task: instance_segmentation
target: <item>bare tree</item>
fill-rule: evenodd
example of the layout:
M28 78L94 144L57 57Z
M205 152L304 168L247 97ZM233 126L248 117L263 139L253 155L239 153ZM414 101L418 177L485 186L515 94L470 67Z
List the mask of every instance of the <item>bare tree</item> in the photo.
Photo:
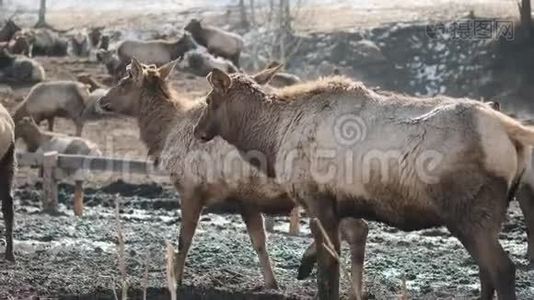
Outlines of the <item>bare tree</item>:
M240 25L242 28L249 29L250 24L249 23L247 19L247 15L246 11L245 0L241 0L239 1L240 19Z
M529 38L531 33L532 28L532 24L531 5L531 1L529 0L521 0L521 4L518 3L519 7L521 24L522 29Z
M250 10L250 17L251 25L254 26L256 25L255 8L255 4L254 0L250 0L249 2Z
M36 27L48 27L45 17L46 17L46 0L41 0L40 2L40 6L38 16L38 20L35 26Z

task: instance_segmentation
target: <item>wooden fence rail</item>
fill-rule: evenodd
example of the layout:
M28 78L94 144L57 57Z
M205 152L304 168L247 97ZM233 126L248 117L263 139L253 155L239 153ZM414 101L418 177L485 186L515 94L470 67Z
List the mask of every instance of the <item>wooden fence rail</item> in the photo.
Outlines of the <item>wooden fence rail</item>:
M108 172L126 174L134 174L147 175L166 176L167 174L157 169L149 162L137 160L127 160L115 158L60 154L56 152L39 153L17 152L18 165L22 167L38 167L42 169L43 184L42 201L43 210L52 211L57 210L57 186L59 180L66 177L74 177L75 185L74 211L77 216L83 215L83 182L86 176L94 172Z

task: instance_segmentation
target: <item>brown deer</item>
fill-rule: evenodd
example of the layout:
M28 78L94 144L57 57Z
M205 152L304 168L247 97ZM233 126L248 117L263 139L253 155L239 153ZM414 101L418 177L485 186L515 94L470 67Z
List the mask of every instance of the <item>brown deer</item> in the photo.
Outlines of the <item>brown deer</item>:
M529 162L534 142L534 130L478 101L443 97L421 99L394 94L381 95L365 87L362 83L349 80L323 80L290 87L284 92L267 92L246 74L228 74L216 69L207 78L213 89L206 98L208 104L195 128L195 136L206 142L218 136L236 146L245 157L250 150L264 154L267 163L258 167L266 174L277 179L294 198L323 226L327 236L339 252L338 229L339 219L348 216L380 221L408 231L445 225L463 244L479 266L482 299L492 299L495 291L500 299L515 299L515 266L499 243L498 238L508 205ZM326 249L319 247L319 295L321 299L339 299L339 265ZM314 229L315 244L322 245L326 237ZM291 101L295 94L308 96Z
M215 27L203 24L199 20L193 19L183 28L189 32L197 43L207 48L208 52L216 56L220 56L229 60L236 66L239 67L239 60L241 52L244 46L244 41L239 35L219 29Z
M153 64L160 66L178 58L182 58L185 53L190 50L196 48L196 45L188 33L184 33L182 37L176 41L156 40L147 41L127 40L123 41L117 48L117 54L120 61L125 65L129 63L133 57L135 57L148 64Z
M15 129L14 122L5 108L0 103L0 198L2 202L2 210L5 227L6 247L5 258L10 261L15 261L15 258L13 250L13 234L14 214L12 190L14 175L16 167L15 150Z
M86 102L89 97L89 92L86 86L80 82L70 81L51 81L38 84L33 87L23 101L17 107L13 115L15 122L26 116L31 116L39 124L43 119L48 121L49 131L53 131L55 117L62 117L70 119L75 123L77 136L81 136L84 124L81 117L86 105Z
M22 55L15 55L11 54L5 49L0 49L0 81L5 81L19 83L31 83L44 81L46 78L44 69L39 62L35 60Z
M141 64L132 58L132 62L128 67L128 75L123 79L98 101L98 106L105 112L123 114L137 119L141 138L148 149L148 153L164 168L171 174L171 179L181 196L182 222L178 242L178 251L176 259L176 274L178 282L182 281L185 260L203 208L214 205L222 206L230 212L237 212L241 214L246 225L254 248L258 254L266 287L276 289L278 285L273 274L265 242L265 234L262 213L275 214L287 214L295 207L295 203L280 189L280 185L258 172L239 157L237 150L221 139L205 144L196 140L193 135L193 128L206 104L202 101L179 99L170 87L168 80L176 62L172 62L158 68ZM349 219L350 227L362 227L361 236L348 236L355 239L367 238L366 224L360 220ZM359 240L356 244L349 240L349 244L360 245Z

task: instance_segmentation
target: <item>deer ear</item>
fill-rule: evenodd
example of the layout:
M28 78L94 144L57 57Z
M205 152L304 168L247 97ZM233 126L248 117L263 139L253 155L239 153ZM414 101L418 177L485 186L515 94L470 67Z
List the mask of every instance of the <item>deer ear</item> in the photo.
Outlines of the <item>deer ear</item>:
M162 66L158 69L159 75L160 73L160 78L164 80L171 74L175 67L177 63L180 59L176 59Z
M267 84L273 77L283 66L283 64L279 64L277 63L275 64L271 63L268 68L265 69L254 75L253 78L254 81L261 85Z
M143 68L142 66L135 57L132 57L131 62L127 67L127 71L129 72L131 76L134 80L139 81L142 79L143 72Z
M219 69L215 68L206 77L208 81L214 90L219 92L226 93L231 86L232 82L231 79L228 74L227 74L223 71Z

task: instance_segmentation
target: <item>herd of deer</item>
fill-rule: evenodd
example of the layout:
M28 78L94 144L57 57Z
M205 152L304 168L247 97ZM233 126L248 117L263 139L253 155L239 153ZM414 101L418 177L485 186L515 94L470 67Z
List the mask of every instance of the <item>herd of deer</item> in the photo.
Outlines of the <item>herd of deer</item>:
M110 89L82 76L79 82L49 82L37 84L11 116L0 106L0 190L7 237L6 259L13 260L13 201L11 187L15 166L14 157L15 137L23 137L32 152L49 147L52 140L64 150L96 153L95 146L80 139L68 141L68 137L41 132L36 122L47 120L51 131L55 115L73 119L79 136L89 110L100 117L119 115L129 116L137 121L141 139L153 161L170 173L170 178L181 197L182 220L175 263L177 281L182 282L185 261L203 208L215 204L228 204L228 210L238 208L258 256L266 288L278 288L267 250L263 214L288 214L296 207L302 207L312 219L310 226L314 240L304 255L298 277L305 277L318 262L318 294L320 299L339 299L339 264L340 238L350 245L353 298L360 299L363 294L363 268L368 227L364 220L383 222L406 231L444 226L459 239L479 267L482 299L492 299L496 290L499 299L515 299L515 266L497 240L509 203L517 194L527 225L527 233L534 233L534 174L531 169L534 129L499 111L498 107L478 101L445 97L419 98L369 89L361 83L342 76L332 76L302 83L286 74L279 75L281 65L274 63L254 75L215 68L206 77L212 89L205 98L191 99L179 98L169 84L174 69L189 48L201 44L213 55L228 59L235 71L239 69L239 54L243 45L240 37L193 21L185 29L190 32L176 42L148 41L125 41L117 49L117 60L109 70L121 72L120 78ZM534 264L534 243L529 235L527 254L530 262ZM275 79L292 85L270 85ZM53 99L63 99L52 104Z

